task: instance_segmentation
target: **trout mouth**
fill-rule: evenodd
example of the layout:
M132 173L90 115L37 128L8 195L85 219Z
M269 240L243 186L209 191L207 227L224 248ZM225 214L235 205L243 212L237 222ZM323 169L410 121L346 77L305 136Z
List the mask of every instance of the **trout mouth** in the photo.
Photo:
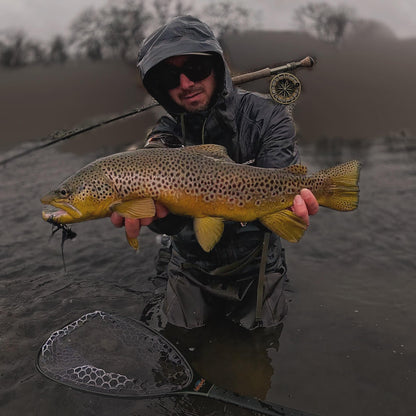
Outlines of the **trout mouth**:
M64 224L78 222L80 217L82 217L82 213L76 208L72 205L68 203L63 202L59 203L55 202L42 211L42 219L46 221L60 224Z

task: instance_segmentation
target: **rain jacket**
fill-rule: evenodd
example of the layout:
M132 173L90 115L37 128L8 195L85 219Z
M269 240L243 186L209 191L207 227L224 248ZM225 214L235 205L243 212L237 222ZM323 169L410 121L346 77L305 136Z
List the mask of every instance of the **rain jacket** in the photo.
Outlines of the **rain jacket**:
M209 27L192 16L180 16L156 31L143 42L138 58L138 66L144 85L149 92L164 108L169 114L162 117L148 136L153 137L163 134L177 136L183 145L195 145L213 143L225 146L231 158L238 163L250 163L256 166L281 168L297 162L299 158L295 140L295 130L293 121L285 107L250 92L235 89L220 45ZM266 230L258 223L251 223L245 226L234 222L226 222L223 237L210 253L205 253L196 241L191 219L170 215L164 219L154 221L151 228L155 231L172 235L172 244L174 251L185 265L191 265L209 273L217 268L235 268L237 276L257 276L259 265L259 250ZM171 100L167 92L162 90L149 74L153 67L168 57L201 52L213 54L216 60L215 72L217 83L217 92L209 108L204 112L187 113ZM279 237L272 235L268 256L267 270L272 271L281 268L284 261Z

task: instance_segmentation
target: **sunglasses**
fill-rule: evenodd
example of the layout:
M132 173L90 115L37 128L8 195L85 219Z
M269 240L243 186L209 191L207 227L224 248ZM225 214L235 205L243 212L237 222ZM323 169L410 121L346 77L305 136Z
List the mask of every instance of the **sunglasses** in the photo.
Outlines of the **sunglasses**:
M192 82L198 82L207 78L211 73L214 66L213 57L209 56L190 56L184 64L183 66L179 67L164 62L158 65L152 72L152 78L158 82L164 89L169 90L176 88L180 85L180 75L183 74Z

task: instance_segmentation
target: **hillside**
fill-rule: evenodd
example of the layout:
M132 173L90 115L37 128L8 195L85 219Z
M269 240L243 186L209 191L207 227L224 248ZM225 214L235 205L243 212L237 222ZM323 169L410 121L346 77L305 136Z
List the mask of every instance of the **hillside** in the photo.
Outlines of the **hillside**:
M119 61L93 62L71 62L64 65L30 66L14 70L0 69L0 112L2 116L0 131L0 151L5 151L22 142L41 138L61 129L70 129L110 115L141 106L146 97L134 65L129 66ZM148 126L156 120L152 112L145 112L140 116L99 128L72 139L61 146L66 149L82 152L92 151L99 147L112 146L116 143L121 146L140 140Z
M295 108L295 117L302 140L310 140L325 137L368 138L405 131L411 134L416 134L416 119L413 115L413 95L416 90L416 40L401 41L391 37L378 38L369 36L363 39L352 39L337 48L298 32L267 32L255 31L227 37L225 41L225 52L233 73L240 73L273 66L302 58L307 55L315 56L319 63L312 69L297 70L297 74L302 82L302 94ZM0 151L4 151L24 141L40 138L59 129L71 128L91 119L141 106L147 96L140 84L134 64L129 66L121 62L79 63L72 62L65 65L27 67L15 70L0 69L0 110L2 117L0 136ZM149 111L125 121L115 123L109 127L100 128L71 140L71 144L64 144L65 148L85 152L117 143L121 147L129 143L141 141L147 129L155 120L158 112ZM245 84L245 88L267 92L268 80Z
M416 119L413 114L413 95L416 91L416 40L401 41L394 38L382 38L368 37L364 39L352 39L337 48L300 33L292 32L253 32L227 38L226 48L232 70L249 71L302 58L307 55L316 56L318 63L312 70L301 69L296 72L302 83L303 91L295 110L295 116L300 132L305 139L312 139L323 137L367 138L405 130L416 134ZM268 81L258 81L249 87L266 92L268 88Z

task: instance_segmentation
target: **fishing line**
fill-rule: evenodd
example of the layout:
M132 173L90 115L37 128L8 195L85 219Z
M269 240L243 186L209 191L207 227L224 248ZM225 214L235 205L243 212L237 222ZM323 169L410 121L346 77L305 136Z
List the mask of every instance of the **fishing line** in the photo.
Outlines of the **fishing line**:
M34 141L24 144L27 148L10 156L0 160L0 166L5 164L13 160L33 152L50 146L94 129L119 120L135 115L160 105L156 101L152 101L150 104L145 106L114 115L109 118L101 119L85 126L76 127L70 130L58 130L50 135Z
M233 85L237 86L260 79L279 74L279 78L278 82L270 92L270 96L274 101L285 105L292 104L299 96L298 88L300 88L300 82L296 78L296 84L291 80L295 78L291 72L283 74L283 71L292 71L298 68L310 68L315 65L317 59L308 56L299 61L292 62L273 68L264 68L257 71L234 76L232 78ZM160 105L157 101L153 100L150 104L121 113L117 113L109 118L102 119L82 127L76 127L70 130L59 130L46 137L25 144L26 149L20 151L10 156L0 159L0 166L6 163L38 150L45 148L96 128L143 112ZM292 88L287 88L288 81ZM275 83L274 78L271 80Z
M68 225L58 223L53 220L53 217L47 219L47 223L48 222L52 224L52 232L50 238L54 235L57 231L62 230L61 245L61 253L63 264L64 270L66 273L66 266L64 254L64 244L66 240L70 240L75 238L77 234L73 231L71 229Z

